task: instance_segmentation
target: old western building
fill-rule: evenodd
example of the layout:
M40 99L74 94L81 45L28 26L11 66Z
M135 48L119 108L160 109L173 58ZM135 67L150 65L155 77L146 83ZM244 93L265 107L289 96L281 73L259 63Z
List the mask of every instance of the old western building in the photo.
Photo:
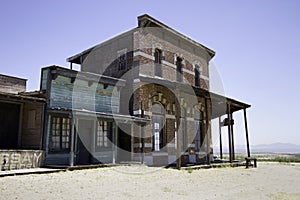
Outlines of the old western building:
M45 99L40 97L39 94L32 94L28 95L26 91L26 81L25 79L4 75L0 75L0 170L24 168L36 167L42 165L43 152L38 150L42 149L41 145L43 126L43 109L45 105Z
M126 80L126 86L120 90L121 98L121 113L143 118L150 119L151 123L143 127L134 126L129 130L119 130L127 136L127 149L130 155L125 158L137 161L142 161L149 165L166 165L174 163L178 165L190 163L210 163L213 157L211 147L211 120L226 115L228 123L222 123L228 127L228 132L230 155L230 161L234 160L234 149L232 113L243 109L246 117L246 110L250 105L219 95L211 93L209 89L210 82L209 69L209 62L216 55L214 51L185 36L148 15L138 16L138 27L117 36L67 59L70 63L71 69L74 64L80 65L82 71L95 73ZM246 133L248 133L246 125Z
M125 81L118 79L101 75L70 70L56 66L51 66L42 69L41 84L41 91L43 91L47 100L47 106L45 112L44 133L45 165L75 165L105 163L115 163L123 152L118 146L123 147L123 134L118 132L118 127L122 125L130 127L132 123L143 124L147 122L147 120L132 116L119 114L120 104L120 89L125 86Z
M55 66L44 67L41 71L40 86L39 91L29 92L24 91L26 80L2 76L6 79L10 79L9 83L5 85L6 90L0 92L1 127L0 134L0 149L8 149L13 150L24 149L43 150L42 159L45 165L63 165L67 166L102 163L141 162L148 165L163 166L174 164L178 166L189 164L200 164L213 162L211 120L226 116L225 120L218 125L228 127L228 137L231 163L234 158L233 112L244 111L247 149L250 158L246 112L250 105L238 101L221 95L212 93L210 89L210 75L209 62L216 55L214 51L180 33L148 15L138 16L138 26L111 39L66 59L70 63L71 69ZM14 164L14 158L6 154L0 157L2 167L10 161ZM73 70L73 65L79 65L81 70L77 71ZM222 142L220 137L220 150L222 150ZM21 155L18 160L26 160ZM34 155L30 158L41 158Z

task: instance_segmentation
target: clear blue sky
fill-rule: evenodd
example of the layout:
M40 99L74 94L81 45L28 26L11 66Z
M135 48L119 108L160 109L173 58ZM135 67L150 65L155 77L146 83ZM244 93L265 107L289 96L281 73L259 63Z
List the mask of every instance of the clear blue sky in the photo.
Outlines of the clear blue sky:
M300 132L299 123L300 109L298 104L300 100L299 88L300 84L300 68L298 59L300 55L300 1L294 0L212 1L191 0L187 1L168 0L162 1L155 0L151 1L135 0L124 1L120 0L101 1L97 0L92 1L60 0L45 1L35 0L2 0L0 5L0 27L1 31L0 44L0 73L10 75L28 78L28 90L35 90L39 88L40 67L54 64L68 67L66 58L127 30L137 26L136 16L146 13L163 22L171 27L216 51L216 55L213 60L221 75L227 96L252 104L248 112L250 137L251 143L256 144L279 142L288 142L300 144ZM235 136L237 144L244 144L244 137L243 122L239 120L236 127ZM240 114L236 114L236 119L242 119Z

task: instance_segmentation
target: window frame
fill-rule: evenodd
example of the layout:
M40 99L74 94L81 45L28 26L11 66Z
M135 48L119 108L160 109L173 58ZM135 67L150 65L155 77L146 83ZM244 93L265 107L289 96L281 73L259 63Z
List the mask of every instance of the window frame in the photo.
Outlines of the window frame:
M98 151L96 152L106 149L112 149L112 135L113 137L112 128L112 122L106 120L100 119L98 119L97 122L95 138L95 151Z
M165 122L165 114L164 110L165 110L164 106L159 102L154 102L152 105L152 107L156 105L159 105L161 108L162 109L161 112L156 112L152 110L152 121L153 119L152 126L153 126L152 129L152 151L156 151L157 152L161 151L161 149L165 146L165 142L166 142L164 137L165 133L164 120ZM156 138L154 137L158 136L154 133L156 133L155 129L155 124L154 119L155 117L160 118L162 121L162 127L159 127L159 133L158 135L159 139L159 143L158 147L160 148L157 148L156 143Z
M183 59L179 57L176 57L176 81L178 82L182 82L183 80L183 65L182 67L183 63Z
M162 65L161 67L162 61L162 50L161 50L157 48L155 48L154 55L154 72L155 76L162 77Z
M194 71L195 75L194 74L195 87L201 87L201 73L200 66L199 68L196 64Z
M123 49L123 50L118 51L118 69L119 71L123 71L127 69L127 49Z
M65 115L51 115L50 125L49 144L49 152L68 152L70 151L71 139L71 118ZM64 120L66 120L66 123L64 123Z

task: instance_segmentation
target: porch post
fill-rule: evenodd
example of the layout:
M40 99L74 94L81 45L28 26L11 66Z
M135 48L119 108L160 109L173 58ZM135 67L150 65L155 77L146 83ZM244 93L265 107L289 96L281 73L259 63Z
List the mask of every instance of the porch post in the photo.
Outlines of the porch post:
M209 165L211 164L210 153L210 116L209 109L208 98L205 98L206 115L206 144L207 142L206 146L207 160L207 164Z
M221 117L219 117L219 135L220 149L220 159L223 159L222 145L222 141L221 128L222 130L221 123Z
M180 104L179 100L180 102L179 95L179 91L177 91L177 94L178 100L177 100L175 95L175 102L176 122L176 126L177 142L177 159L176 166L179 171L181 168L181 152L180 135L180 125L181 127L180 120L180 109L179 102Z
M69 163L70 161L70 166L74 166L74 147L75 141L74 143L75 127L75 121L74 116L71 116L71 135L70 142L71 140L70 149L70 158Z
M118 127L115 121L111 124L113 124L113 155L112 162L114 165L117 161L118 147Z
M141 164L144 164L144 155L145 157L144 150L144 146L145 148L144 142L145 144L144 139L145 132L144 130L144 126L142 123L141 130L141 141L142 145L141 150ZM141 108L141 118L144 118L144 114L143 103L141 100L141 106L140 104Z
M116 126L114 121L112 124L113 126L112 131L113 129L112 135L113 133L113 137L112 140L113 138L112 145L112 163L115 164L115 158L116 160L115 153L115 148L116 142L115 144L116 140Z
M231 138L232 142L231 140L232 146L232 159L235 160L235 156L234 143L234 136L233 127L233 123L232 124L230 120L231 134ZM233 115L231 112L230 116L231 114L231 120L233 121Z
M247 149L247 153L248 157L251 157L250 154L249 137L248 139L248 128L247 121L246 108L242 109L244 110L244 117L245 127L246 137Z
M227 115L228 125L227 123L228 129L228 133L229 149L229 158L231 164L233 159L232 156L232 143L231 132L231 128L230 124L231 120L230 111L230 105L228 102L227 107Z

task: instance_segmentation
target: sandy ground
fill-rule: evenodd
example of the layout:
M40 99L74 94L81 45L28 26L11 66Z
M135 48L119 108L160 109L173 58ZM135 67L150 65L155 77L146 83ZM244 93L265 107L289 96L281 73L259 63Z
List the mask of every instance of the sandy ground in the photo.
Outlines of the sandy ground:
M193 170L191 173L185 170L180 171L172 169L151 168L144 166L123 166L108 168L103 168L71 171L48 174L35 174L0 178L0 199L158 199L228 199L232 200L237 199L300 199L300 164L258 163L258 168L245 169L244 167Z

